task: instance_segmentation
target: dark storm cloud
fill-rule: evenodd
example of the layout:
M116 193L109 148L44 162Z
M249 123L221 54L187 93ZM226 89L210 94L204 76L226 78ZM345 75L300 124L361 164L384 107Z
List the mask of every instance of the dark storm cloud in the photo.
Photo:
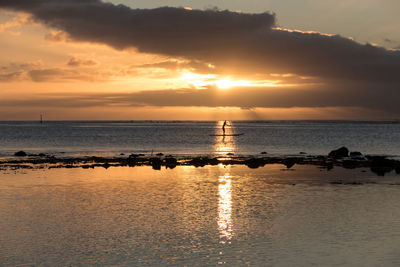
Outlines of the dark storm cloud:
M134 9L121 5L115 5L94 0L0 0L0 7L10 8L31 13L39 21L53 27L64 30L76 39L87 41L106 43L120 49L132 47L147 50L164 50L168 53L183 49L175 46L177 41L187 49L193 49L194 42L188 39L193 36L199 43L195 44L196 50L215 41L226 44L226 38L234 39L261 27L271 27L274 23L274 16L268 13L260 14L242 14L226 11L217 11L213 10L203 11L196 10L190 11L180 8Z
M221 68L238 68L259 72L270 72L293 73L304 75L356 80L381 81L400 81L400 52L388 50L370 45L363 45L349 39L338 36L330 36L317 33L298 32L275 29L275 15L268 13L250 14L213 10L186 10L182 8L132 9L123 5L115 5L97 0L0 0L0 7L8 8L31 13L35 19L51 27L65 31L72 39L107 44L118 49L136 48L141 51L210 62Z

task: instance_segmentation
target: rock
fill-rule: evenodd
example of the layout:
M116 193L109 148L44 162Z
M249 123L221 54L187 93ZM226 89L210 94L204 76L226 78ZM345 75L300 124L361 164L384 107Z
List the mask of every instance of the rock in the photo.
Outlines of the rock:
M153 169L156 170L161 170L161 168L162 162L160 158L153 158L151 159L150 160L151 164Z
M283 164L289 169L295 165L296 161L296 159L294 158L287 158L283 160L282 163Z
M349 151L346 147L342 147L336 150L331 151L328 155L329 157L336 158L348 157Z
M208 164L210 165L214 165L214 166L219 164L221 162L217 159L219 158L210 158L212 159L207 159Z
M128 158L131 159L137 159L135 158L146 156L143 154L135 154L133 153L129 155Z
M350 157L355 158L362 158L363 156L361 152L360 152L354 151L356 152L350 152Z
M354 160L344 160L343 163L342 162L344 168L349 169L356 169L354 168L359 167L358 161Z
M172 169L176 167L177 165L177 159L173 157L166 157L164 161L165 161L166 168L168 168Z
M268 153L264 151L259 154L262 154L264 155Z
M42 157L46 157L47 155L43 153L41 153L37 156Z
M265 161L262 159L256 158L253 158L246 160L245 163L249 168L255 169L260 167L265 166Z
M228 156L233 156L235 154L233 153L227 153Z
M165 154L161 153L157 153L156 156L163 156Z
M142 157L146 155L144 154L135 154L133 153L129 155L129 158L133 158Z
M400 174L400 165L397 165L395 169L396 174Z
M385 156L376 156L366 155L365 157L372 162L373 161L377 162L380 161L386 160L388 158Z
M188 162L189 165L192 165L196 167L203 167L206 165L217 165L221 162L217 159L219 158L213 158L201 157L197 157L195 158L194 158L189 161Z
M397 162L393 160L387 159L386 157L382 156L369 156L367 157L370 162L370 170L379 176L384 176L385 174L390 172L396 169L397 165Z
M206 165L206 161L205 159L200 157L197 157L192 159L188 162L191 166L192 165L196 167L204 167Z
M27 153L23 151L17 151L19 152L16 152L15 151L14 156L21 157L26 157L27 155Z
M329 171L333 169L334 167L333 163L331 162L323 162L322 165L324 169L325 167L327 171Z
M130 157L130 155L126 161L126 163L129 167L133 167L136 166L137 160L137 158L135 157Z
M308 153L305 152L299 152L300 155L304 155Z

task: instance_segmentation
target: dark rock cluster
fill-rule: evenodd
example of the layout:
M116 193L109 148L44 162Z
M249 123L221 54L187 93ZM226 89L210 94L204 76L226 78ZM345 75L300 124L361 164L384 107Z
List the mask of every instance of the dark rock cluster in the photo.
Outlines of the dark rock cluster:
M349 153L349 150L345 147L341 147L341 148L334 150L333 150L327 155L330 157L335 158L339 158L348 157Z
M171 155L164 156L162 152L150 157L143 154L131 154L127 157L106 158L102 157L66 158L60 158L42 153L38 154L28 154L22 150L14 153L14 157L21 157L21 159L12 159L0 160L0 168L11 167L15 169L20 168L30 168L36 165L42 166L45 164L50 165L49 168L88 168L99 167L108 168L114 166L127 166L131 167L138 166L151 166L156 170L161 170L162 166L169 169L173 169L177 166L182 165L201 167L208 165L216 165L220 164L227 165L245 165L251 168L257 168L265 166L267 164L281 164L290 169L296 164L303 165L316 165L329 171L336 166L349 169L362 168L368 168L377 175L381 176L393 171L400 175L400 161L388 158L384 156L377 156L363 155L360 151L349 152L349 148L342 147L338 149L333 150L326 156L314 156L303 154L294 157L287 156L279 157L267 156L266 152L256 156L236 156L233 154L221 157L212 157L202 156L177 158Z
M19 152L15 152L14 155L14 156L19 157L26 157L27 155L27 153L23 151L17 151Z

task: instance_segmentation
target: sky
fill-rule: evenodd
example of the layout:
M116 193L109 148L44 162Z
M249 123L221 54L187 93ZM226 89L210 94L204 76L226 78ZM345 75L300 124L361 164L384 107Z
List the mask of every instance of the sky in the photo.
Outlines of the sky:
M400 118L400 106L396 102L400 94L400 18L396 12L400 7L400 2L393 0L335 0L255 0L183 1L139 0L135 1L65 0L0 0L0 120L38 120L41 114L48 120L238 120L294 120L298 119L389 120Z

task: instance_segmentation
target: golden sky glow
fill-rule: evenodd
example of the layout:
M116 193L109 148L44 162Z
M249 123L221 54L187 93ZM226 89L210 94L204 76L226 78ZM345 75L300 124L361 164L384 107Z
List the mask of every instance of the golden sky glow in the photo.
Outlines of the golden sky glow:
M17 69L20 65L24 65L26 71L33 69L37 70L37 76L33 80L24 73L14 79L0 83L3 99L17 99L26 100L40 98L41 95L69 95L75 93L100 93L133 92L147 90L190 88L205 89L210 87L215 87L221 90L228 90L234 87L262 87L283 86L281 77L272 77L277 80L245 80L240 77L236 78L232 75L192 72L191 66L185 66L185 60L150 54L140 53L134 50L118 51L104 45L78 42L62 39L62 34L39 24L30 22L27 14L2 11L2 25L0 33L2 37L0 43L2 50L6 49L11 52L3 54L0 59L2 66ZM210 120L218 117L222 119L226 116L232 118L247 118L239 108L198 108L192 107L178 108L166 108L162 111L158 108L151 107L130 109L123 107L114 107L112 112L108 107L87 107L85 112L88 116L83 119L128 119L132 118L155 119L161 118L168 119L203 119ZM77 119L83 108L66 111L55 107L38 107L30 108L34 114L27 112L22 108L16 112L4 111L0 119L36 119L38 113L44 113L48 119ZM170 68L163 62L177 65ZM213 70L214 66L208 64L209 69ZM54 38L59 34L61 39ZM31 47L31 43L38 44ZM94 113L100 114L98 118ZM180 112L191 115L184 115ZM201 110L206 112L197 112Z
M202 36L186 37L177 36L173 41L183 48L151 47L153 41L147 46L136 45L126 48L118 48L119 44L75 38L70 32L54 27L46 26L28 12L19 12L8 9L0 9L0 48L2 52L0 59L0 120L15 119L36 119L40 113L53 120L62 119L196 119L204 120L217 119L390 119L399 117L397 111L391 107L390 98L383 101L381 107L374 104L378 90L368 88L375 83L361 83L359 76L374 70L360 70L353 73L343 70L342 61L337 63L325 61L338 58L325 53L332 50L325 48L320 52L307 48L299 48L298 55L293 51L298 45L289 48L279 45L270 47L271 54L256 56L265 48L257 46L257 42L241 43L240 37L235 38L231 47L218 44L226 42L210 31L210 42L198 47L186 46L185 42L194 38L206 39ZM318 47L341 44L340 49L367 49L374 53L373 48L357 44L351 39L312 30L289 29L274 25L270 38L285 38L291 39L307 38L307 42L319 42ZM397 80L386 85L389 96L396 87ZM367 94L360 94L369 99L357 101L356 96L363 90L372 90ZM199 12L195 6L183 5L184 12ZM220 13L234 17L241 16L247 21L246 15L238 11L230 14ZM397 65L397 57L396 62L388 64L389 72ZM267 21L272 18L267 14L261 15ZM347 51L341 54L345 61ZM281 55L278 49L286 49ZM358 70L350 66L349 70ZM315 59L307 57L316 55ZM326 57L319 62L320 57ZM366 75L368 79L374 76Z

